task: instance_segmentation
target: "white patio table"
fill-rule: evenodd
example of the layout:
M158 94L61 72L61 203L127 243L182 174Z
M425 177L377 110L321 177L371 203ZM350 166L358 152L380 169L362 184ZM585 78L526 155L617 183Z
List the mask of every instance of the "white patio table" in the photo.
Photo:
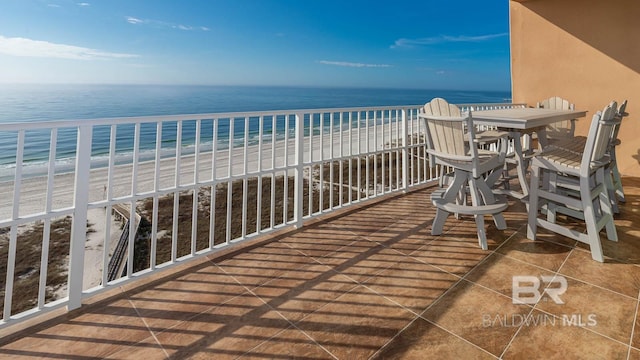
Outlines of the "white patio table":
M516 169L521 188L521 192L506 189L500 191L519 199L524 200L528 199L529 190L529 186L526 179L526 175L528 164L528 160L525 156L521 139L524 134L530 136L534 131L537 135L538 141L544 150L547 143L545 126L559 121L580 118L586 116L587 111L577 110L561 110L538 108L514 108L508 109L485 110L472 112L473 121L475 125L495 126L500 130L509 132L510 136L513 140L513 144L516 162Z

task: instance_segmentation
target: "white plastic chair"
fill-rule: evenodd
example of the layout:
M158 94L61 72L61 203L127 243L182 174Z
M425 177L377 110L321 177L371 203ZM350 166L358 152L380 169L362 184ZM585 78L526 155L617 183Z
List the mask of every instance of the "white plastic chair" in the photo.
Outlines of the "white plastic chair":
M477 225L479 245L484 250L488 249L486 234L484 227L484 214L492 215L496 227L501 230L506 229L506 223L501 212L507 208L506 200L496 198L483 176L493 171L502 171L506 150L507 134L498 137L501 143L500 151L491 151L479 148L479 143L476 137L471 111L463 116L455 105L448 104L445 99L437 98L425 105L425 111L419 115L425 123L428 152L432 166L439 165L453 169L453 178L447 188L434 191L431 198L432 202L437 208L431 232L434 236L441 234L447 218L451 213L473 215ZM471 196L471 205L467 204L466 200L459 201L460 194L466 195L467 185Z
M547 139L550 144L556 141L571 138L573 138L575 133L575 119L571 119L557 122L549 125L546 128L546 135ZM537 107L540 108L562 110L574 110L574 105L567 100L556 96L557 97L551 97L542 101L537 103Z
M605 183L605 168L609 163L608 149L611 145L613 130L616 125L616 105L614 101L602 111L594 115L584 147L581 152L555 147L549 147L534 157L531 164L531 179L527 233L529 239L535 240L538 226L590 245L592 258L600 262L604 262L599 232L604 227L609 240L617 241L617 235L612 212L611 203ZM567 209L563 213L570 215L576 213L574 217L585 220L587 232L582 233L558 223L554 213L559 209ZM577 179L577 193L564 190L571 186L570 178ZM542 208L546 209L546 218L540 217ZM548 183L541 184L541 179ZM550 176L542 176L545 172Z
M618 138L618 134L623 118L629 114L626 112L627 100L624 100L618 109L615 115L615 123L612 130L612 139L609 145L607 154L610 160L605 169L605 182L612 205L614 214L619 212L618 202L625 202L624 192L622 187L621 176L617 165L616 150L616 146L620 144L620 140ZM577 136L553 143L551 147L563 149L581 154L584 148L586 141L586 136Z

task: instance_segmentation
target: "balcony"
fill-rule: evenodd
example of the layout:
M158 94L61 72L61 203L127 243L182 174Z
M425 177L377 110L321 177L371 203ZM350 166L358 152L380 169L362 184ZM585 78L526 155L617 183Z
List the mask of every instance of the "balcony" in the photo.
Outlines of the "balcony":
M319 218L301 229L281 231L243 243L241 247L196 259L166 272L118 287L89 300L81 309L62 315L49 313L50 319L22 332L5 333L0 351L3 356L66 358L156 358L192 356L196 358L331 358L350 359L375 358L495 358L522 358L535 351L538 356L552 357L560 351L567 358L585 358L596 354L604 358L638 358L640 343L635 328L640 288L640 236L635 225L640 219L640 178L624 178L628 199L616 221L620 243L605 242L606 263L592 261L588 249L555 235L545 235L543 241L533 242L525 238L526 215L523 205L511 203L507 214L508 230L500 231L488 226L489 252L478 249L474 219L449 219L445 235L431 236L428 229L435 211L427 200L434 187L423 186L406 194L392 195ZM569 284L561 306L545 296L532 306L512 304L512 279L513 275L564 276Z
M473 218L448 219L444 236L430 236L430 228L435 212L429 201L438 173L431 173L423 153L415 109L342 109L312 113L207 115L197 118L95 120L79 127L82 134L95 133L97 127L111 134L109 158L105 167L92 168L91 143L79 135L74 175L73 202L49 188L14 192L14 199L41 199L44 212L26 213L14 204L6 208L0 226L11 229L4 234L17 247L25 225L38 222L50 227L54 220L67 215L73 216L66 296L50 300L47 281L36 282L34 307L21 312L13 310L11 291L22 282L14 256L9 255L0 355L40 358L212 358L426 358L430 356L460 358L522 358L535 351L538 356L571 355L579 359L596 354L605 358L640 357L640 341L635 331L640 289L640 236L635 225L640 218L640 178L623 178L627 199L616 219L620 242L604 242L606 262L593 262L586 246L545 232L536 243L526 239L525 205L512 199L506 216L508 230L500 231L487 225L488 251L480 250ZM114 280L107 277L107 261L101 261L101 280L97 286L85 282L86 264L72 254L85 254L86 214L91 209L138 208L147 199L152 205L147 215L152 221L151 250L160 248L162 231L170 233L168 254L151 251L149 264L141 269L126 265ZM214 150L220 122L247 124L255 117L260 119L256 157L247 154L250 125L241 127L245 146L222 149L219 156L199 152L200 142L190 154L181 154L182 146L174 146L173 176L163 176L162 157L148 163L141 160L141 131L145 124L154 123L154 138L162 140L163 121L173 122L175 144L181 144L183 128L193 125L195 135L204 133L202 122L210 120ZM214 188L235 206L224 206L220 217L208 216L204 235L199 229L199 204L201 188ZM514 304L514 275L540 279L539 296L532 304ZM132 157L116 165L118 124L132 124ZM263 198L251 199L247 190L253 178L263 179L258 189L275 185L277 176L292 178L282 182L282 191L268 190ZM129 222L125 259L134 259L137 221ZM39 124L55 140L71 123ZM190 207L169 206L169 224L159 221L166 196L173 204L186 202ZM17 132L16 155L19 159L29 130L2 129ZM566 279L567 289L559 295L562 305L552 296L560 279ZM178 236L186 212L187 243ZM49 180L71 175L48 168ZM164 141L157 141L155 154L162 154ZM20 167L11 175L22 184ZM234 125L225 140L233 144ZM237 226L231 226L234 217L242 219ZM54 268L45 261L40 269ZM107 225L104 238L112 236ZM264 128L275 130L266 137ZM252 204L268 203L267 209ZM150 168L152 176L142 176Z

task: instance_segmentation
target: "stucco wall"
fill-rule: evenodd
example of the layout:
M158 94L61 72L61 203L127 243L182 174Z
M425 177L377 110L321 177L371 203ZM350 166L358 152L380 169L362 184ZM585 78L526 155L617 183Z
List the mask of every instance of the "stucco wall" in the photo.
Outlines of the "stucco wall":
M532 0L528 1L510 1L512 85L513 101L535 105L537 101L552 96L561 96L573 102L577 109L589 110L588 116L577 121L577 133L585 136L592 115L613 100L621 101L625 99L629 101L627 109L629 115L622 124L620 134L621 144L617 150L620 169L623 175L640 176L640 0Z

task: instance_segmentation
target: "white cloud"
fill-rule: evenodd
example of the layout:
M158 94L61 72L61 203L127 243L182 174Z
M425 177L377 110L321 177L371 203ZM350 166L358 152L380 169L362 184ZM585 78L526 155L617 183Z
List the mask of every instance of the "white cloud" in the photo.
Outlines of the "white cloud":
M406 48L418 46L432 45L441 43L464 42L481 42L501 37L508 36L508 33L500 33L496 34L492 34L475 36L468 36L462 35L456 36L442 35L434 37L421 38L413 39L401 38L395 41L391 48L399 48L403 47Z
M60 8L60 5L56 4L47 4L48 7L56 8Z
M0 54L4 54L13 56L28 57L58 58L63 59L86 60L108 59L119 58L134 58L139 56L134 54L116 53L109 52L88 48L29 39L17 37L11 38L5 37L0 35Z
M126 16L125 19L128 23L136 25L141 24L149 25L153 25L157 27L171 28L186 31L193 31L197 30L204 31L209 31L210 29L204 26L194 26L179 24L171 23L157 20L147 19L142 19L131 16Z
M319 60L321 61L317 61L322 64L329 65L348 67L356 67L381 68L392 67L392 65L386 64L375 64L359 63L351 62L335 61Z
M128 16L126 17L126 21L132 24L139 24L144 23L144 20L139 19L134 17Z
M78 6L86 7L91 5L90 4L86 2L80 2L82 3L77 3Z

